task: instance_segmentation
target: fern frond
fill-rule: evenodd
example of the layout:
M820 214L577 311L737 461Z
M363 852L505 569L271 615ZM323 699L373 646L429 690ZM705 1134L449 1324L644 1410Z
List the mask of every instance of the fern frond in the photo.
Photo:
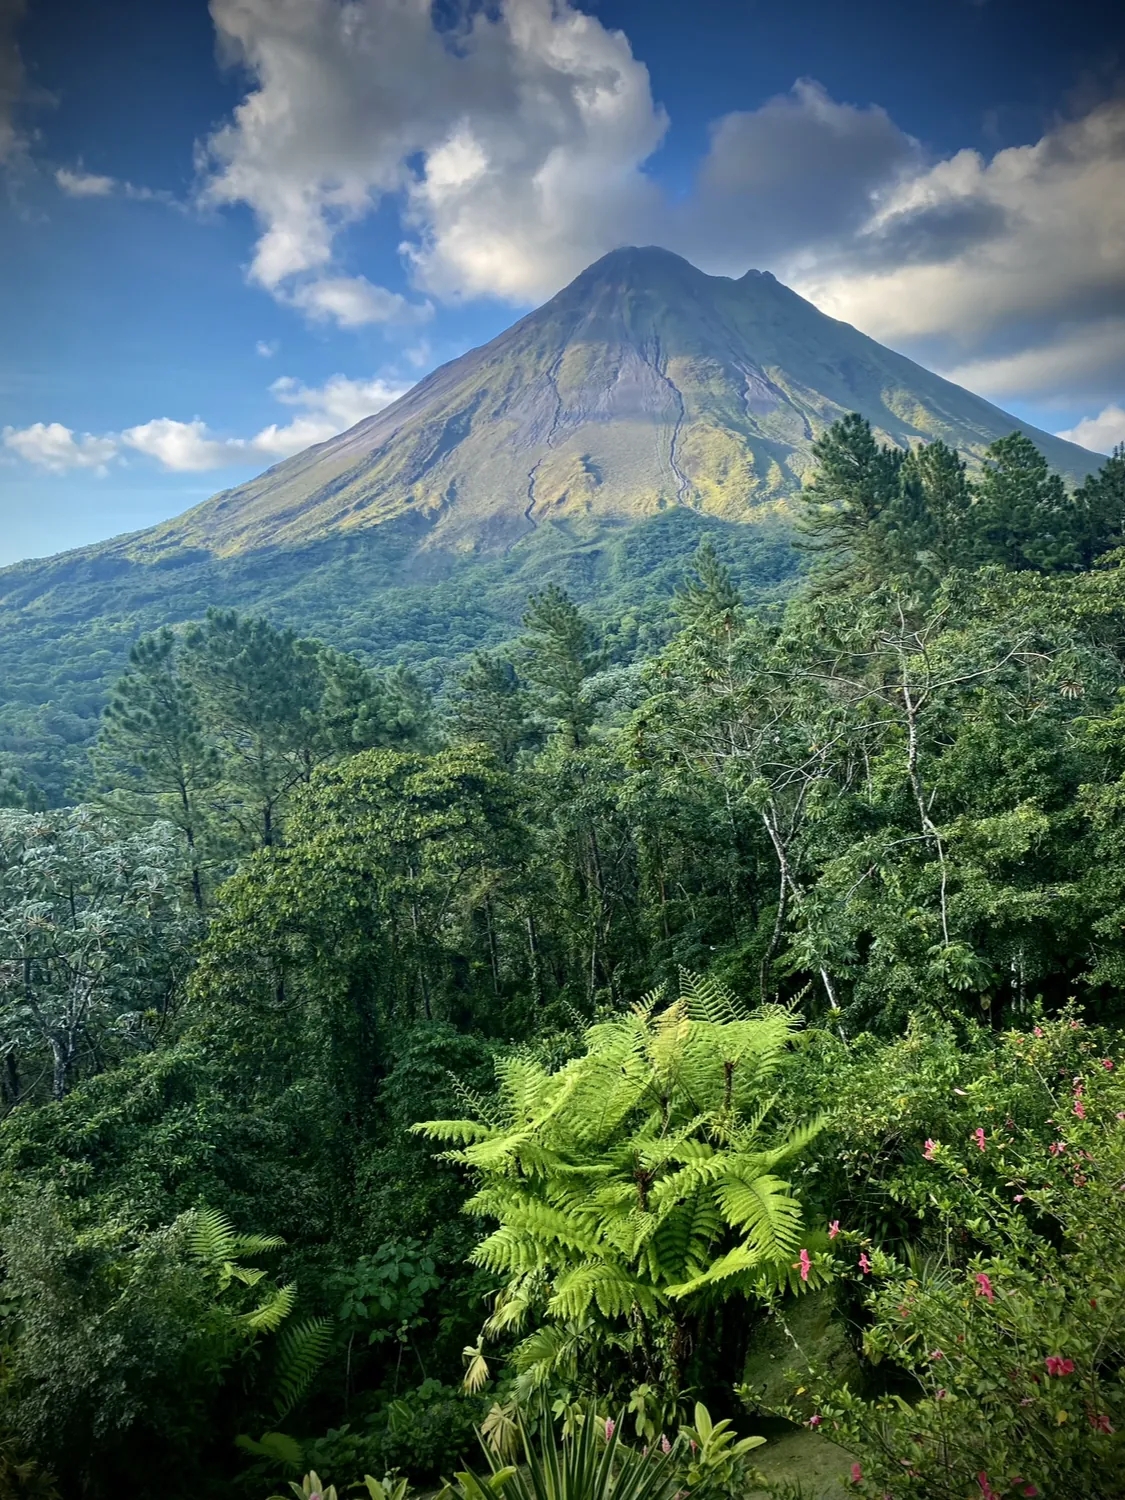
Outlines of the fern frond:
M750 1179L731 1177L716 1184L716 1196L720 1209L730 1223L742 1229L748 1244L759 1257L770 1259L787 1255L796 1249L802 1225L800 1204L790 1193L787 1183L768 1175L760 1175Z
M304 1397L314 1377L326 1358L331 1346L332 1320L324 1317L312 1317L283 1329L277 1343L275 1415L278 1421L283 1420Z
M246 1327L257 1333L275 1333L291 1312L296 1300L296 1283L290 1283L282 1287L276 1288L252 1311L243 1315L242 1320Z
M192 1253L201 1258L212 1262L229 1259L236 1238L234 1229L226 1215L219 1211L208 1207L203 1207L195 1211L189 1235L189 1246Z

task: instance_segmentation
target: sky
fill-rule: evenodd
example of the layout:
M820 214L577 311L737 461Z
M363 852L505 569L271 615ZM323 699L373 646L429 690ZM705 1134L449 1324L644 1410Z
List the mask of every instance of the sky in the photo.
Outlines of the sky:
M825 310L1041 427L1105 453L1125 438L1125 18L1104 0L768 0L263 0L0 0L0 564L84 544L168 518L382 408L430 369L496 334L618 244L663 244L714 275L768 269Z

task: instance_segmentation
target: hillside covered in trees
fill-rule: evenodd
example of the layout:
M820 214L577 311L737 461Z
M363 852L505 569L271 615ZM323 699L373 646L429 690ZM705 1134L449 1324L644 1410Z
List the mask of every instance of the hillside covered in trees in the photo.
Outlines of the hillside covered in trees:
M1125 452L1071 492L1021 434L995 442L974 479L949 446L886 447L853 415L820 437L799 523L807 569L789 598L747 597L707 539L671 598L638 618L594 616L555 582L531 590L514 643L478 653L434 695L405 667L373 664L258 617L218 610L138 639L67 800L24 760L0 787L0 1496L246 1497L361 1492L391 1500L447 1482L459 1497L655 1500L826 1494L768 1456L803 1432L844 1488L865 1498L1116 1497L1125 1491L1125 1083Z

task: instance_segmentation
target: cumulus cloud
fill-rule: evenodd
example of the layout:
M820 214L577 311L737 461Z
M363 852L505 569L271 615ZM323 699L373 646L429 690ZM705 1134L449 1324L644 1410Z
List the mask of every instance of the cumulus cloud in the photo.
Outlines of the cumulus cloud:
M1125 343L1121 339L1125 288L1125 98L1102 101L1081 118L1059 122L1034 144L1000 150L990 158L968 149L899 180L860 231L802 270L794 256L798 287L834 315L855 323L878 338L924 347L957 378L970 378L975 365L985 383L1009 396L1043 391L1052 357L1057 358L1055 375L1093 393L1120 386L1125 375Z
M199 417L187 422L162 416L112 434L79 436L60 423L37 423L20 431L6 426L2 435L5 446L30 463L55 474L88 467L103 473L106 465L129 449L156 461L171 472L194 472L274 462L325 441L385 407L404 393L408 387L382 378L363 381L335 375L321 387L308 387L288 376L272 384L271 392L282 404L300 409L290 422L270 424L249 438L216 435Z
M0 0L0 167L12 161L24 150L26 142L17 125L16 112L23 93L24 83L23 65L16 38L17 29L26 9L25 0Z
M80 168L73 170L65 168L58 168L55 173L55 179L58 186L66 195L74 197L104 197L113 193L118 185L115 179L109 176L88 173Z
M204 203L248 203L261 226L249 274L261 285L312 312L347 322L389 304L342 285L333 260L339 230L371 213L387 194L401 195L409 256L418 285L446 296L486 294L527 301L546 294L613 242L630 238L658 210L658 196L640 168L662 139L667 120L652 100L646 68L633 58L627 39L561 0L510 0L441 31L426 0L243 0L213 0L212 12L222 48L253 75L254 87L202 153Z
M414 323L425 320L432 314L432 304L413 304L401 295L375 285L362 276L324 278L297 287L290 300L316 320L331 321L346 329L381 323Z
M710 147L699 174L697 190L686 207L677 237L708 268L742 274L750 264L767 265L796 251L805 256L812 248L862 230L889 192L923 164L920 145L899 128L881 107L836 102L816 80L802 79L786 94L773 98L756 110L730 113L712 125Z
M59 422L46 424L39 422L23 429L6 426L2 433L4 445L26 461L54 473L61 474L73 469L93 469L101 473L118 450L114 438L87 434L80 436Z
M1083 419L1074 428L1059 432L1057 436L1070 440L1094 451L1109 454L1119 445L1125 444L1125 408L1116 404L1109 404L1096 416Z
M1035 142L986 154L968 149L936 160L876 103L834 100L816 80L800 79L788 93L716 120L694 184L684 200L672 201L656 186L649 167L669 124L626 37L564 0L498 0L494 6L441 11L420 0L211 0L221 50L250 74L248 92L231 117L200 149L200 197L204 203L249 205L259 225L250 278L310 317L348 327L421 319L428 309L356 275L343 262L342 231L389 205L402 226L401 252L416 289L445 300L489 295L525 305L547 297L596 257L622 243L665 243L714 273L769 268L829 312L1003 399L1048 390L1052 353L1070 373L1071 395L1117 400L1125 377L1125 352L1109 352L1125 302L1125 99L1086 104L1080 117L1058 120Z

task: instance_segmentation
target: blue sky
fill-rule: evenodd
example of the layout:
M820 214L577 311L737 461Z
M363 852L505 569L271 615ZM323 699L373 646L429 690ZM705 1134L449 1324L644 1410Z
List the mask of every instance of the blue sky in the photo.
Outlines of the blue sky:
M436 364L492 336L615 244L662 242L719 275L768 268L829 311L1042 426L1104 451L1125 437L1125 32L1090 0L945 0L917 4L627 0L501 0L486 6L442 0L130 0L0 0L0 563L78 545L166 518L375 410Z

